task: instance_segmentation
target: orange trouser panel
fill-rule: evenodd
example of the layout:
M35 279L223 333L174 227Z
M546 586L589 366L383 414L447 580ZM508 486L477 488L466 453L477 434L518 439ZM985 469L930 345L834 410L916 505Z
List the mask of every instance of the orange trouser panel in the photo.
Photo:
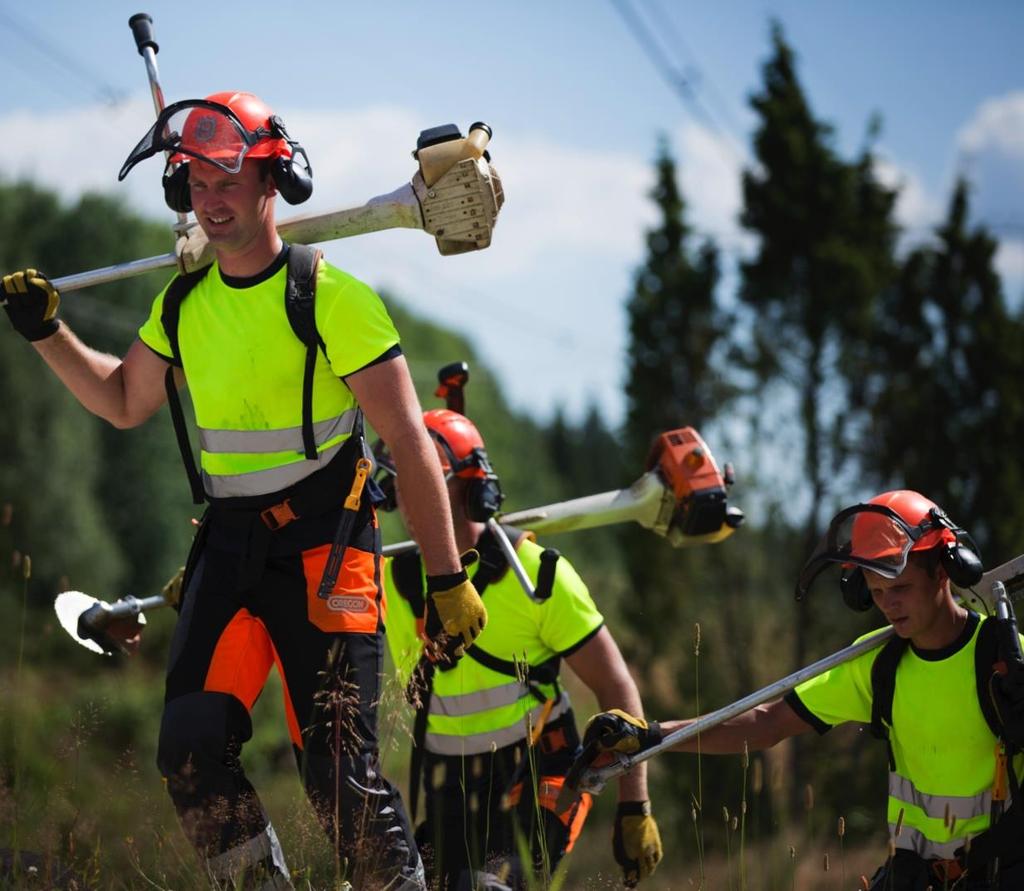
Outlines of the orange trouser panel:
M307 589L308 616L311 623L321 630L330 633L345 632L374 633L378 628L380 594L377 582L376 558L373 553L347 547L338 578L329 598L321 599L317 594L331 545L326 544L301 553Z
M241 701L250 712L263 688L272 665L276 664L282 681L286 718L292 742L301 748L301 735L290 696L283 667L262 621L242 608L226 626L217 643L204 682L204 691L231 694Z
M593 804L593 797L588 793L583 793L568 809L561 813L556 812L556 801L565 781L565 776L544 776L540 779L538 791L538 800L541 806L555 814L558 818L569 830L565 853L571 851Z

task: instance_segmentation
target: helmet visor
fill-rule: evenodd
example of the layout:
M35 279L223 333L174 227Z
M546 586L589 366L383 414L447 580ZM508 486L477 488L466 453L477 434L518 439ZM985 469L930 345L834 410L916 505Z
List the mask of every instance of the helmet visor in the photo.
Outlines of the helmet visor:
M801 571L796 588L797 599L802 599L817 576L831 563L838 563L846 567L857 567L877 573L886 578L896 578L906 567L908 556L916 541L932 527L926 525L911 526L898 514L886 505L860 504L845 509L834 517L827 532Z
M233 112L223 105L205 100L186 100L171 104L162 111L153 125L130 154L119 172L118 179L122 181L136 164L161 152L171 152L170 161L175 164L189 158L209 163L230 174L239 173L245 157L253 146L268 134L260 131L255 132L248 131Z

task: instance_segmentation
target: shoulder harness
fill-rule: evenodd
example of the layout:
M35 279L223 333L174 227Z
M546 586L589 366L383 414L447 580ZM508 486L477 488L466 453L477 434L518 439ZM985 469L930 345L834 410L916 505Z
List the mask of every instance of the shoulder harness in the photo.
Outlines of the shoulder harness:
M312 415L313 378L318 348L326 355L326 347L316 327L315 314L316 276L322 254L321 250L305 245L294 244L288 247L287 274L284 298L287 317L295 335L306 347L302 394L302 437L306 460L316 460L317 454ZM179 327L181 304L212 267L208 266L194 272L178 275L169 285L165 293L160 319L171 346L171 364L165 375L165 388L181 456L188 477L194 503L201 504L206 497L189 440L186 424L173 374L174 367L183 367L179 344Z

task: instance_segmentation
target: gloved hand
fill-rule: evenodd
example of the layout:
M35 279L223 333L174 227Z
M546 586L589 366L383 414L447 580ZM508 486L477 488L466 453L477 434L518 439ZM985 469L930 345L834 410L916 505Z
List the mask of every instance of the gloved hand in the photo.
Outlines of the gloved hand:
M34 269L30 268L2 277L2 295L5 301L4 307L11 321L12 326L30 342L41 340L50 336L58 330L57 312L60 301L59 293L46 276Z
M181 601L185 567L180 567L176 572L164 585L162 589L163 596L169 606L178 609Z
M613 834L613 851L615 859L623 871L624 885L634 888L639 881L652 875L663 856L663 850L659 831L648 801L619 802L616 812Z
M476 550L471 550L462 555L463 569L456 573L440 576L427 576L427 605L424 631L431 645L427 649L429 657L443 669L453 667L483 629L487 620L487 612L482 600L469 580L465 567L472 565L478 557Z
M662 738L661 725L631 715L620 709L612 709L595 715L587 722L583 740L584 749L605 753L610 752L631 755L656 745Z

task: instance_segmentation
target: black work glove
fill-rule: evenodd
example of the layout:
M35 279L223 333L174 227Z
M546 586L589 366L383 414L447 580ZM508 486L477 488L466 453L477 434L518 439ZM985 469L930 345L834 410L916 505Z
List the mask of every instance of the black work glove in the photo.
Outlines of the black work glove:
M663 850L658 827L651 813L650 803L646 801L618 802L613 831L613 853L616 861L622 869L624 885L631 888L636 886L639 881L652 875L663 856Z
M632 755L658 744L662 738L661 725L631 715L620 709L612 709L593 716L587 723L583 740L583 746L601 753L616 753Z
M60 301L59 293L46 276L34 269L30 268L2 277L2 296L5 302L4 307L11 321L12 326L30 342L42 340L54 334L58 329L57 312Z
M475 563L479 555L474 549L462 555L463 569L456 573L438 576L426 576L427 599L424 631L428 639L426 650L428 657L443 669L452 668L483 629L487 620L487 612L482 600L468 577L465 567Z

